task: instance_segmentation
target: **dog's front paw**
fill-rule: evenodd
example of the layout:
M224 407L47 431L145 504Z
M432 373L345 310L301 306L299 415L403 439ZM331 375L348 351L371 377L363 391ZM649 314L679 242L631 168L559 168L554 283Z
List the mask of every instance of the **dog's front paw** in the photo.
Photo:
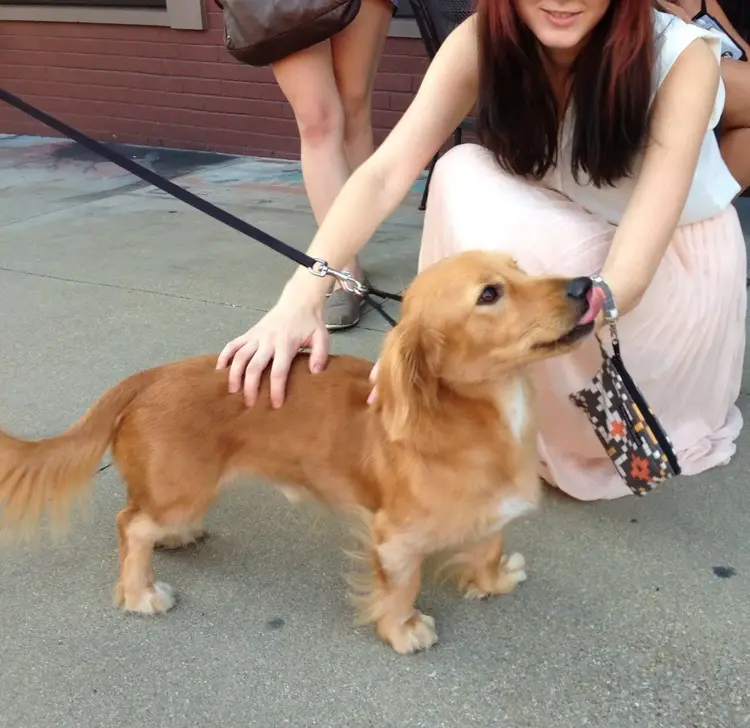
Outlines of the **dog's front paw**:
M498 577L498 589L495 593L507 593L511 592L521 583L527 580L526 564L525 559L522 554L516 552L508 556L504 555L501 559L500 570Z
M156 582L153 586L143 591L139 594L131 596L125 595L123 607L126 611L141 615L149 615L165 613L174 606L176 601L172 589L168 584L160 582Z
M525 558L519 553L514 553L510 556L504 555L501 559L500 565L497 575L488 583L482 583L475 578L467 579L465 583L465 599L483 599L493 595L508 594L514 591L519 584L527 580L527 574L525 570Z
M401 654L411 654L428 649L436 643L438 639L433 618L416 610L414 614L406 623L395 626L387 625L382 622L378 625L378 632L383 639L390 644L395 651Z

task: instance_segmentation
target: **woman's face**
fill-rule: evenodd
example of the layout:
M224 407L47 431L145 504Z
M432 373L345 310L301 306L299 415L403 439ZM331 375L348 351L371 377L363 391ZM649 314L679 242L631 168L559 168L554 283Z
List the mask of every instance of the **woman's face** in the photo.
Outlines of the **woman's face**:
M516 10L521 20L533 33L549 57L559 63L570 63L585 44L591 32L608 10L612 0L515 0Z

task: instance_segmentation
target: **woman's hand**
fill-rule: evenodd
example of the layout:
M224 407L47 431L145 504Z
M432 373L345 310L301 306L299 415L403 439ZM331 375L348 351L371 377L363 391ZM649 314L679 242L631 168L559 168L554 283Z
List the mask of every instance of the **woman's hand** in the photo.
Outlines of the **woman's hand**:
M322 319L322 301L313 301L302 295L294 295L293 290L284 292L279 301L258 323L241 336L228 343L219 356L216 368L221 369L230 365L229 380L229 391L234 394L244 388L245 403L250 407L256 402L261 376L271 361L270 386L271 404L277 408L283 405L288 374L293 360L301 348L310 348L309 364L311 372L316 373L324 368L328 354L328 334Z
M374 365L369 376L369 380L373 387L368 397L367 402L368 405L372 404L375 402L377 395L377 389L376 384L379 368L379 358Z

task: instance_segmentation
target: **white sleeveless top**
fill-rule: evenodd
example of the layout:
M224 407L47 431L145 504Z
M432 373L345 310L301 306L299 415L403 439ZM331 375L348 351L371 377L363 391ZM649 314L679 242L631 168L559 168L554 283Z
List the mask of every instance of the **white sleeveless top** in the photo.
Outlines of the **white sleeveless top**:
M707 132L701 147L697 167L679 225L686 225L714 217L726 209L741 189L737 181L732 177L721 156L718 144L713 130L719 122L725 101L725 85L720 81ZM571 150L572 114L568 114L562 128L558 165L544 177L543 184L562 193L587 210L616 225L620 222L635 186L642 162L637 158L634 164L632 176L619 181L615 186L598 188L586 181L586 174L579 174L581 184L576 183L571 173ZM654 95L678 57L695 39L702 38L707 40L719 64L721 56L721 37L718 33L698 27L666 13L654 11L654 26L657 54L654 82Z

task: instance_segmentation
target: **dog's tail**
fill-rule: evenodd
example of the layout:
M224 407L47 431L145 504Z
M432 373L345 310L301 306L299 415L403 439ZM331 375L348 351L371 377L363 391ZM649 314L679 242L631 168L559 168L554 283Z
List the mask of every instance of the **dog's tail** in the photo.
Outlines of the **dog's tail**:
M22 532L28 535L37 530L46 511L49 511L51 526L64 526L73 501L87 491L96 468L112 440L120 415L130 402L154 380L156 371L152 369L128 377L109 390L68 430L59 436L37 441L27 441L16 438L0 430L0 533Z

